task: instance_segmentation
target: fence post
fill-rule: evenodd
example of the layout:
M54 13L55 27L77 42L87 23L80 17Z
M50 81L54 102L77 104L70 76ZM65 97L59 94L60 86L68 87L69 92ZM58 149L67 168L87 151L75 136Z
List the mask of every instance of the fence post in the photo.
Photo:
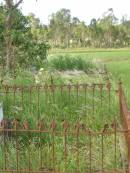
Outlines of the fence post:
M119 104L120 112L121 120L123 127L124 132L125 130L125 136L124 134L125 138L127 147L127 153L128 151L127 155L128 153L127 159L128 165L127 169L128 168L127 172L130 173L130 137L129 133L130 127L130 116L126 102L126 101L122 87L122 83L120 81L119 83Z

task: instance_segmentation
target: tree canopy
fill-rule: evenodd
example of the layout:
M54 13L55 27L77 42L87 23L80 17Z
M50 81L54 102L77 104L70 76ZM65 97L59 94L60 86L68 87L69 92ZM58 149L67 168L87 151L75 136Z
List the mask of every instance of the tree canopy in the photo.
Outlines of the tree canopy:
M42 35L42 27L40 23L40 20L35 17L35 15L31 14L27 16L24 16L21 11L18 7L22 2L24 0L20 0L16 2L15 4L13 0L5 0L5 3L0 5L0 41L1 39L0 46L0 57L2 64L6 65L6 70L14 69L14 66L24 66L28 67L31 66L35 66L38 68L40 64L42 64L43 60L45 59L47 55L47 51L49 47L49 46L44 39L45 38L41 39L40 35Z

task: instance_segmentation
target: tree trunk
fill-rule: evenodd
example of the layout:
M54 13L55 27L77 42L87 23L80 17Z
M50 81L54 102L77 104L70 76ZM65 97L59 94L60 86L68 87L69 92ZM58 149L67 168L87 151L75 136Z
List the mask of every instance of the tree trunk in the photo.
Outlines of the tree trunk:
M6 51L6 68L7 72L11 67L12 59L12 45L11 30L11 22L12 24L11 17L11 13L9 13L6 18L6 22L5 26L6 30L5 28L6 36L5 37Z
M5 22L5 48L6 56L5 54L6 70L8 71L12 68L13 62L13 53L12 48L13 50L12 45L12 38L11 34L12 24L12 14L14 10L15 9L21 4L23 0L20 0L15 4L14 5L13 0L5 0L6 7L7 11L7 16Z

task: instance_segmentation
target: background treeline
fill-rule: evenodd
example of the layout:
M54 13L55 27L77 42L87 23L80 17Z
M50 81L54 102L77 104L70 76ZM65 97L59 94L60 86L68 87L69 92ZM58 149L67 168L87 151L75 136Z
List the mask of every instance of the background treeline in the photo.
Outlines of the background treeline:
M70 47L89 47L106 48L110 48L125 47L130 45L130 20L128 20L126 16L124 16L122 18L120 22L114 14L114 12L112 8L111 8L107 10L109 11L104 12L104 13L101 18L97 19L99 20L93 19L91 20L89 25L85 24L85 22L84 21L80 21L77 17L72 17L71 14L70 10L66 9L62 9L59 11L51 15L50 18L49 25L47 26L43 26L44 34L44 38L49 41L50 45L53 47L59 47L63 48Z
M112 8L111 8L107 10L109 11L104 12L104 13L101 18L97 19L99 20L93 19L91 20L89 25L87 25L84 21L80 21L77 17L72 17L71 14L70 10L66 9L62 9L55 13L49 16L49 23L50 24L46 25L41 24L39 19L35 17L35 14L31 14L26 18L30 19L28 21L33 33L34 37L40 39L40 40L44 40L50 44L52 48L55 47L59 48L80 47L87 47L106 48L110 48L125 47L130 45L130 20L125 16L123 16L120 22L114 14L114 12Z
M21 11L18 7L19 4L14 4L12 0L5 0L6 4L1 4L0 9L0 61L6 65L7 69L14 66L17 64L21 66L23 65L25 66L29 64L30 66L35 65L38 67L41 65L42 60L46 59L47 51L50 48L78 48L83 47L106 48L111 48L126 47L130 46L130 20L125 16L119 21L116 17L112 8L108 9L98 20L92 19L88 25L84 21L80 21L77 17L72 17L70 10L66 9L62 9L57 12L50 15L49 18L49 24L45 25L41 23L39 18L38 18L32 13L27 16L24 16ZM17 2L23 2L20 0Z

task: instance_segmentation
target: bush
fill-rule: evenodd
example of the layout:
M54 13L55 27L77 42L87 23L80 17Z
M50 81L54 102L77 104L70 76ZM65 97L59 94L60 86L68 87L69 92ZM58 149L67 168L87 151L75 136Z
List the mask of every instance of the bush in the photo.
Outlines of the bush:
M70 55L57 55L59 56L50 59L48 63L48 67L49 65L50 67L60 71L73 70L78 70L82 71L87 72L94 68L94 63L93 65L92 61L88 60L85 59L80 57L81 56L74 57Z

